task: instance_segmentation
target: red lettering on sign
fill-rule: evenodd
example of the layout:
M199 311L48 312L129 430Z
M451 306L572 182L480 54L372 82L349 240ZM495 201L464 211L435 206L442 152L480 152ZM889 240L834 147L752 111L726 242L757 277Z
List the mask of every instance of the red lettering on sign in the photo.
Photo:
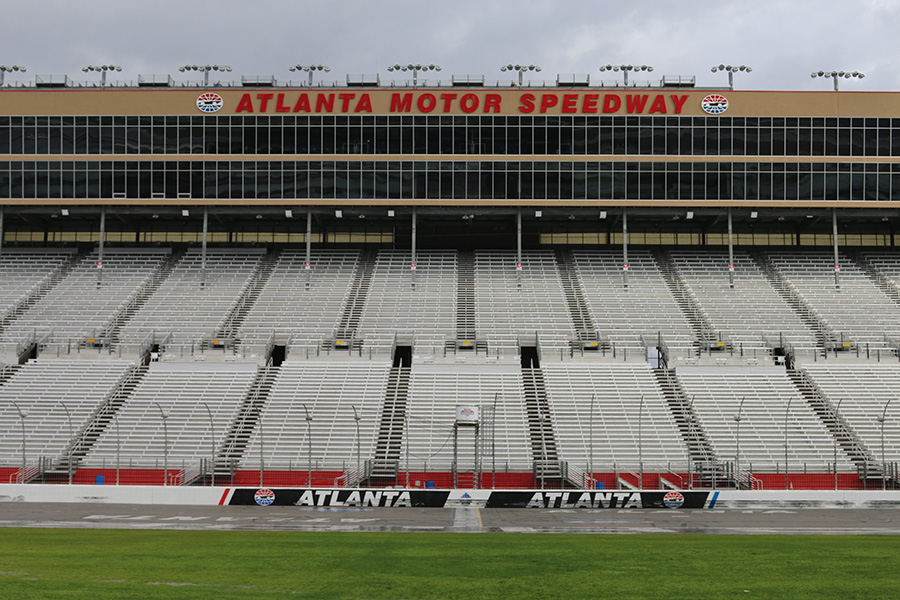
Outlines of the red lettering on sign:
M274 97L274 94L270 93L265 93L263 94L257 94L257 99L261 100L260 108L260 112L264 113L267 109L267 105L268 101Z
M338 96L342 103L341 108L341 112L349 112L350 101L355 97L355 93L343 93Z
M621 105L621 98L616 95L604 95L604 98L602 112L605 113L612 113L616 112L620 109Z
M364 112L373 112L371 101L370 97L368 93L364 93L360 98L354 110L355 113Z
M649 110L649 113L653 113L658 112L666 114L667 110L664 96L660 95L657 95L654 100Z
M284 94L282 93L277 94L276 112L290 112L291 109L290 106L284 106Z
M307 94L303 93L299 96L298 100L294 106L293 112L311 112L311 105Z
M443 112L449 112L451 107L452 100L453 100L458 96L455 93L451 94L445 93L440 96L442 100L444 100Z
M675 107L674 114L681 114L683 106L688 99L689 95L683 95L679 96L673 95L671 97L674 104L674 109Z
M576 106L578 98L577 94L565 94L563 97L563 102L561 112L566 113L573 113L577 112Z
M626 109L628 113L633 113L635 112L642 113L646 104L648 99L648 95L630 95L626 95Z
M585 94L583 99L582 112L585 113L597 113L597 105L599 98L599 94Z
M496 113L500 112L500 106L501 96L498 94L486 94L485 98L484 113L492 112Z
M557 105L559 101L558 97L554 95L542 94L540 113L544 113L547 112L547 109Z
M410 112L412 103L412 94L400 94L396 93L392 95L390 106L390 112Z
M417 108L422 112L429 112L433 111L437 104L437 100L434 94L426 93L419 96L417 100Z
M462 96L460 103L461 110L465 113L471 113L478 109L479 103L479 99L477 95L470 93Z
M239 102L235 112L253 112L253 108L252 101L249 94L244 94Z
M334 94L318 94L316 104L316 112L322 112L324 108L325 112L333 112L334 108L334 102L335 98Z
M534 111L535 107L534 103L535 97L532 93L528 93L520 96L520 105L518 108L520 112L526 113L530 113Z

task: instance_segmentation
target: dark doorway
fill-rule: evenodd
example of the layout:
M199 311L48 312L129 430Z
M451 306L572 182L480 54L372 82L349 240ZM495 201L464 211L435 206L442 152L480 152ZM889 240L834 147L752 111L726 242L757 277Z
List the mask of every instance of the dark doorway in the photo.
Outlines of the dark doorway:
M521 368L538 368L540 367L537 347L523 346L521 349Z
M412 346L401 346L397 345L395 349L393 365L395 367L410 367L412 362Z
M271 359L272 366L277 367L281 365L284 361L286 357L286 345L275 345L272 350Z

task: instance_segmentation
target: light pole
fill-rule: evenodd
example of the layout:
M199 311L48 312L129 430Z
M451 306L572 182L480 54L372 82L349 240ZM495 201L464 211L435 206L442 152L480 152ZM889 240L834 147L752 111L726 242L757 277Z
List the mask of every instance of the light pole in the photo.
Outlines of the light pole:
M884 407L882 415L876 418L880 424L881 447L882 469L882 477L883 489L886 489L886 469L884 443L884 428L886 417L886 412L892 400L889 398Z
M639 72L641 71L652 72L654 67L647 65L605 65L599 67L600 72L611 71L616 71L614 72L622 71L624 78L624 87L628 87L628 75L630 71Z
M692 395L691 400L688 406L686 418L688 423L687 463L688 467L688 489L692 489L693 484L692 467L692 457L691 446L693 438L693 425L694 421L693 408L693 404L696 396Z
M114 416L116 431L116 485L119 486L120 466L120 452L121 448L120 439L120 433L118 411L117 411Z
M308 72L309 79L308 80L308 87L312 87L313 83L313 76L315 71L319 71L330 72L330 67L322 65L302 65L298 64L293 66L289 67L289 71L293 72L297 71L301 71Z
M107 73L108 71L112 71L121 72L123 67L116 65L102 65L98 66L88 65L82 69L85 73L93 71L97 71L101 73L101 87L105 87L106 83Z
M788 400L786 407L785 415L784 438L785 467L785 490L789 490L789 480L788 457L788 422L789 410L793 397L791 396Z
M536 65L514 65L510 64L501 66L500 69L502 72L511 71L518 71L518 84L520 88L523 84L523 75L525 71L531 71L540 72L542 68Z
M837 436L834 436L834 481L835 491L839 490L838 489L837 461L838 440ZM834 417L836 421L839 417L839 412L840 406L844 398L841 398L838 402L835 412Z
M641 395L639 410L638 421L638 434L639 456L639 489L643 490L643 471L642 448L642 416L643 412L644 394Z
M213 421L210 409L206 402L200 402L205 408L209 418L211 441L211 461L210 465L211 481L211 486L215 487L215 438Z
M593 429L593 415L595 400L595 394L592 394L590 407L589 428L589 453L588 476L593 484L593 442L594 438ZM597 486L591 485L592 490Z
M10 400L16 408L21 424L22 446L22 473L21 478L23 485L26 481L26 445L25 422L25 418L28 414L28 412L22 409L15 400Z
M351 405L352 410L353 409L356 428L356 443L357 465L357 477L361 479L361 470L360 433L360 417L358 413L357 408L353 405Z
M8 72L25 72L26 68L22 66L18 65L13 65L9 66L5 65L0 65L0 87L2 87L4 80L5 74Z
M718 71L724 71L728 73L729 88L734 90L733 75L736 72L746 72L748 73L752 71L751 67L744 65L736 66L720 64L711 68L711 72L715 73Z
M305 413L305 418L307 425L308 449L308 487L312 488L312 450L311 427L311 422L312 420L308 410L306 404L301 403Z
M735 470L738 482L738 486L740 486L740 470L739 466L740 456L740 425L742 418L742 408L746 397L742 397L740 402L738 411L734 418L736 422L736 445L735 466Z
M851 78L856 78L861 79L865 77L865 74L860 72L830 71L819 71L811 73L811 77L814 78L818 77L833 78L834 82L834 91L839 91L839 82L840 78L850 79Z
M419 72L436 71L441 71L441 66L432 64L427 65L417 64L411 64L405 65L395 64L387 68L388 72L399 71L412 71L413 75L413 87L417 87L417 77Z
M204 85L205 87L209 85L209 75L210 71L217 71L228 72L232 71L232 67L227 65L186 65L177 69L181 72L192 71L200 71L204 73Z
M67 419L69 431L69 442L67 456L68 484L72 485L73 476L72 469L72 448L74 444L74 439L73 430L70 411L64 402L60 401L60 403L63 407L67 415Z
M152 402L157 408L160 414L162 420L164 431L164 486L167 486L168 480L168 444L167 425L167 421L169 414L163 410L157 402Z

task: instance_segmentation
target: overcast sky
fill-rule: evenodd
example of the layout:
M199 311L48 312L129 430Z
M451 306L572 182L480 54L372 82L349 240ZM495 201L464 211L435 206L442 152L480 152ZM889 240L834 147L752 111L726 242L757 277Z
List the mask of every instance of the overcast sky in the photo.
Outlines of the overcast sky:
M333 69L320 79L342 81L347 73L380 73L382 79L403 78L386 71L394 63L436 63L444 68L439 76L448 78L452 74L483 74L489 79L509 78L498 71L500 65L510 63L539 64L544 70L533 78L554 80L558 73L590 74L592 82L615 79L617 74L599 73L602 64L648 64L655 68L649 77L657 81L662 75L696 75L698 86L727 86L727 74L709 72L714 64L752 65L753 73L735 75L735 89L832 90L832 80L812 79L809 73L820 70L862 71L865 80L842 80L841 90L900 90L900 0L772 0L704 2L667 0L518 2L483 0L408 1L334 0L330 2L206 0L38 0L11 0L4 6L0 64L27 66L28 74L7 74L7 80L33 80L34 74L67 74L78 82L100 77L80 71L87 64L117 64L124 70L114 77L132 81L140 74L172 74L178 81L190 78L176 70L184 64L229 64L235 78L245 74L275 75L281 82L290 78L289 65L321 63Z

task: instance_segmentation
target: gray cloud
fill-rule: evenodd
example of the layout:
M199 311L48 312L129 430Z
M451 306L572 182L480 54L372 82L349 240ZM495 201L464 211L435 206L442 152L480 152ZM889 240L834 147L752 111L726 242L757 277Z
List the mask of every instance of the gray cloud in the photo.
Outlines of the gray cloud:
M493 0L444 2L351 0L320 3L277 0L266 2L156 0L152 2L97 0L46 0L40 3L17 3L5 8L6 28L0 64L25 64L29 69L26 79L36 74L66 74L78 80L96 79L80 72L85 64L122 64L122 79L133 80L140 73L170 73L179 80L187 78L176 70L185 63L221 63L233 65L236 74L273 74L283 81L291 77L286 68L295 63L321 62L332 66L331 79L342 79L345 73L380 73L383 79L391 78L385 67L396 62L433 62L443 65L442 77L455 73L485 74L489 79L500 78L499 65L510 62L537 63L545 69L538 77L553 81L557 73L589 73L593 81L615 77L597 72L600 64L632 63L654 65L653 79L665 74L697 76L699 85L726 85L725 75L710 73L710 67L721 62L752 65L753 73L736 76L736 87L743 89L830 89L830 82L810 79L809 72L821 69L858 70L866 73L866 80L843 83L842 90L897 90L900 86L899 48L894 26L900 13L898 0L840 1L787 0L727 1L712 3L635 0L630 3L564 0L551 3L524 3Z

